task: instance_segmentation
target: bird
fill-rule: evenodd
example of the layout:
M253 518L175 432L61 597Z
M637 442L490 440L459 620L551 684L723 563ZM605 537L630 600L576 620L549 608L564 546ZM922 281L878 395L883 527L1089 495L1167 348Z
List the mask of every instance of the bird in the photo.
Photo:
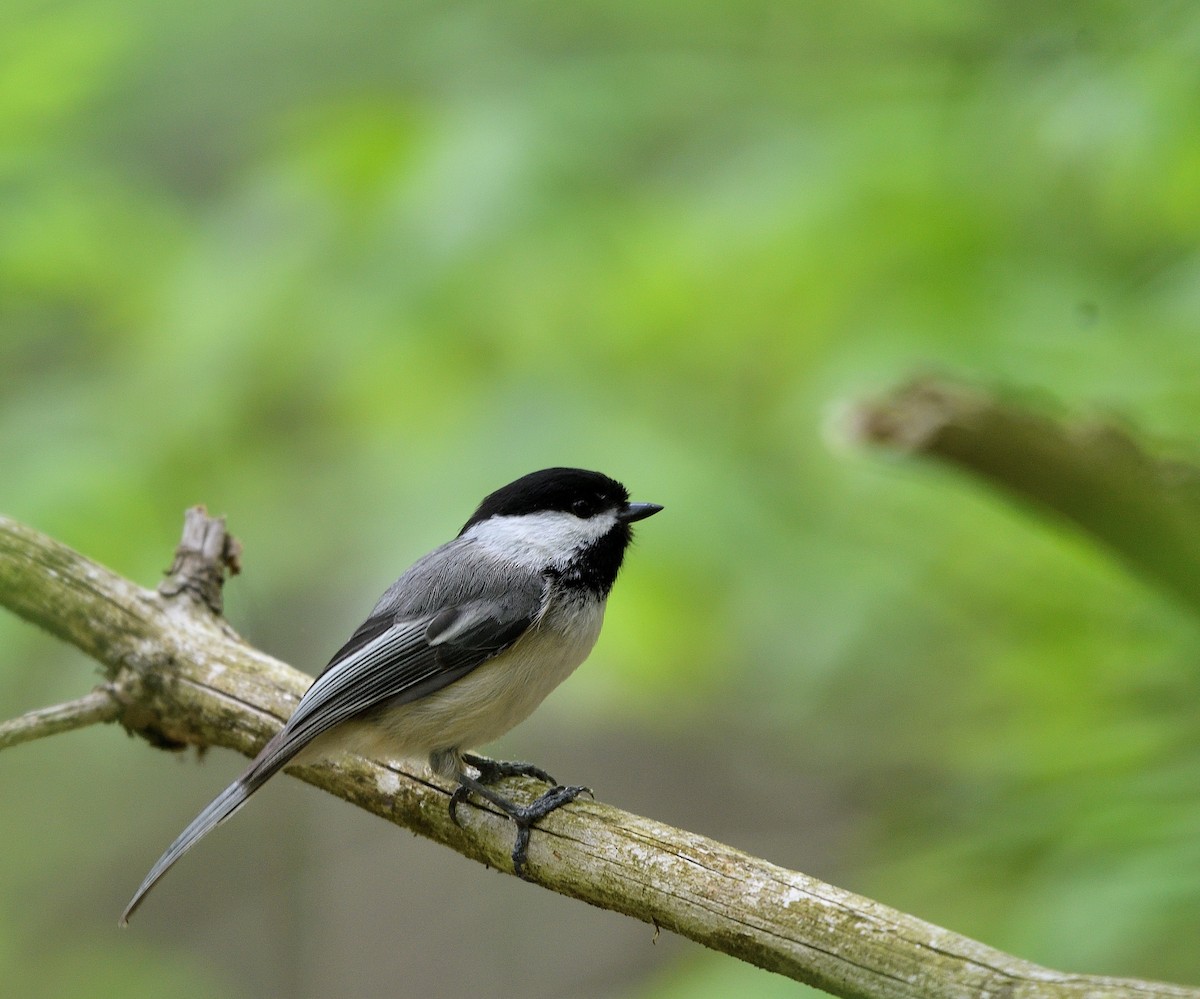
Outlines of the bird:
M497 739L522 721L587 658L599 636L607 600L632 538L631 525L663 510L659 503L631 502L626 487L608 475L579 468L555 467L529 473L488 494L453 539L420 558L384 592L366 619L332 657L301 698L294 712L239 776L192 820L151 868L120 917L122 927L165 873L209 831L232 816L267 780L289 763L325 759L347 752L374 758L426 758L430 771L457 784L449 802L450 817L458 823L457 809L474 795L498 807L517 827L512 857L514 873L527 879L526 852L532 825L589 789L557 784L546 771L532 764L492 760L468 751ZM520 806L493 786L511 776L528 776L553 785L530 804Z

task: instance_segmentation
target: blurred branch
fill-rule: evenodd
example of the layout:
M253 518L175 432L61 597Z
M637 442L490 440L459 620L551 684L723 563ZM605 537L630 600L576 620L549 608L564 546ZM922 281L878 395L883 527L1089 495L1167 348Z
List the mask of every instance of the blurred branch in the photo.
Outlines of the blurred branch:
M851 432L857 440L910 453L928 456L973 473L990 484L1075 524L1116 554L1132 570L1184 600L1194 611L1200 611L1200 469L1150 456L1127 432L1111 423L1059 421L976 388L933 378L912 381L879 399L861 403L851 414Z
M969 997L1165 997L1200 999L1200 990L1148 982L1063 974L1036 966L872 901L693 834L595 802L582 801L555 813L536 829L529 849L529 874L547 888L679 933L702 944L841 996L934 999ZM30 528L0 516L0 603L99 659L115 691L118 719L125 728L165 747L221 745L252 756L293 709L309 678L246 644L212 611L212 586L190 586L178 574L201 570L218 588L235 547L227 543L222 523L191 511L184 544L190 553L157 592L144 590ZM464 829L450 822L447 806L450 787L390 764L345 756L338 761L289 769L296 776L489 866L509 871L512 832L507 819L483 808L460 809Z
M32 711L12 720L0 723L0 750L25 742L103 722L115 721L120 713L120 706L109 689L99 688L86 695L66 703Z

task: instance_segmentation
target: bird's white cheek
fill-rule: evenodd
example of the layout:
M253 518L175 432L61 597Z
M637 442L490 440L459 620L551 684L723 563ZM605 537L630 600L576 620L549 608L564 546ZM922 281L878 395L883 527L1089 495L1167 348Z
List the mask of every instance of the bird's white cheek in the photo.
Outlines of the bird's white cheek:
M547 511L541 513L510 517L495 517L474 526L468 533L475 541L507 559L540 567L562 561L573 553L595 543L616 525L615 513L600 515L584 520L565 512Z

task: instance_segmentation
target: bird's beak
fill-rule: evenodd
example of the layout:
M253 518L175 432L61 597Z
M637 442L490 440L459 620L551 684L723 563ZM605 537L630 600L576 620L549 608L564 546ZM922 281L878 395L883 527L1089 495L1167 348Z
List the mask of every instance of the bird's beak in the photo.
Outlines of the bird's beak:
M630 523L644 519L653 515L662 510L663 506L655 503L631 502L626 504L617 514L617 519L624 523Z

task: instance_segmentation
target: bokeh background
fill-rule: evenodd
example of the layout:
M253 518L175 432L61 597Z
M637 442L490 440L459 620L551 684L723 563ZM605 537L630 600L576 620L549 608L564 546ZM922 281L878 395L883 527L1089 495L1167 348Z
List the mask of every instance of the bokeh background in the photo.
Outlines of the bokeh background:
M455 532L483 493L532 468L571 463L606 470L667 511L642 526L592 660L496 750L596 787L599 798L718 838L1055 968L1200 983L1200 634L1190 613L1126 573L1088 540L949 471L847 448L836 430L845 406L924 369L1018 389L1050 407L1115 415L1184 455L1200 437L1200 6L1167 0L1043 4L1018 0L423 3L231 0L9 0L0 6L0 508L149 586L168 564L187 504L206 502L245 543L245 573L227 589L228 617L251 642L315 672L405 565ZM802 987L476 866L291 780L279 780L171 874L124 933L115 917L161 847L242 765L228 753L170 755L106 726L18 747L0 758L0 982L21 997L564 995L646 999L800 995ZM6 614L0 616L0 712L7 717L88 690L93 664Z

